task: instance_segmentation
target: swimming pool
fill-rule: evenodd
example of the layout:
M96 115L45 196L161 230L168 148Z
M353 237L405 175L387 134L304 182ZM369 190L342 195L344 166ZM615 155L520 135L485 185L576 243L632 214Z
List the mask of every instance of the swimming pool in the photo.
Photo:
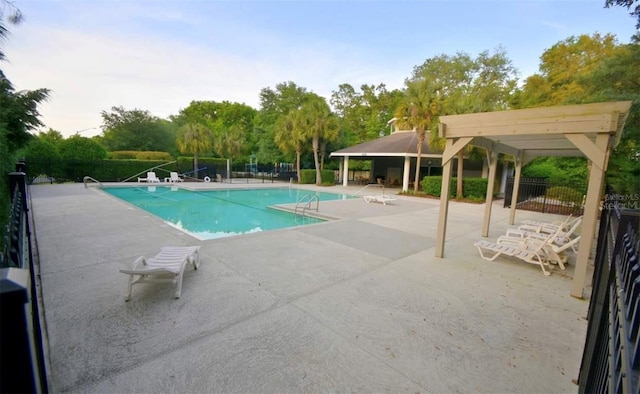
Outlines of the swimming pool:
M201 240L205 240L322 222L324 220L306 216L297 215L271 208L272 205L296 203L307 194L317 195L321 201L352 198L348 195L286 188L272 188L202 191L192 191L175 187L146 186L142 187L104 187L104 191L161 218L170 225Z

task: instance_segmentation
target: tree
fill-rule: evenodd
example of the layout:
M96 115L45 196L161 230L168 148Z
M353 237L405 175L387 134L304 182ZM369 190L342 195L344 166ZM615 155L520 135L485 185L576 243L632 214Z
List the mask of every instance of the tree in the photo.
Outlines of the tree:
M183 153L193 154L194 160L194 177L198 179L198 155L202 152L206 152L211 150L213 137L211 130L202 124L194 122L188 122L188 123L179 128L178 131L177 143L179 150Z
M314 94L310 93L307 101L303 104L296 117L297 124L295 127L299 127L299 132L303 137L304 140L311 140L316 172L316 185L322 185L321 170L319 155L320 145L321 141L325 141L336 140L338 133L337 124L331 121L331 111L324 98Z
M101 112L103 120L102 131L103 129L103 142L106 148L111 151L127 150L158 151L171 152L175 150L175 137L171 131L168 123L154 116L148 111L139 109L127 110L121 107L112 107L110 112L104 111Z
M3 144L6 146L9 153L13 153L26 144L32 136L28 131L43 125L39 119L40 115L36 106L48 98L49 89L39 89L32 91L26 91L16 92L10 81L5 77L4 73L0 70L0 133L4 139Z
M39 138L48 142L56 146L62 141L64 140L64 136L58 131L51 128L49 128L49 130L45 132L41 131L38 134L38 138Z
M540 72L527 78L521 91L513 102L516 107L522 108L583 103L589 99L589 87L580 82L580 78L600 68L602 63L615 55L619 49L615 36L610 34L604 35L596 33L591 36L587 35L572 36L554 45L541 55Z
M58 159L63 158L59 152L57 145L55 145L47 139L40 137L36 137L31 140L27 146L23 153L27 160L27 163L33 159L41 160L46 159Z
M330 101L340 120L340 127L346 132L347 138L346 145L353 145L375 139L388 134L388 122L393 116L394 111L403 98L403 93L399 90L387 91L385 84L373 85L362 84L360 88L361 92L357 92L350 84L340 84L337 91L333 91Z
M296 163L296 173L298 182L300 181L301 161L301 156L304 142L305 142L301 127L302 124L300 110L296 109L291 111L287 114L279 117L275 127L275 144L286 153L295 153Z
M59 152L63 159L96 160L104 159L107 155L106 149L101 145L92 139L78 135L74 135L60 142L59 147Z
M517 72L503 49L499 48L492 53L483 50L475 59L463 52L459 52L452 56L443 54L426 60L422 65L415 67L410 81L429 81L436 88L441 106L439 113L445 115L484 112L507 109L517 88ZM470 155L474 153L474 148L468 144L465 149L458 152L457 198L461 198L463 194L462 188L464 156L465 152ZM429 137L429 146L437 150L444 150L444 141L439 137L435 128Z
M440 110L441 106L439 94L439 87L431 80L425 78L406 82L406 101L400 104L396 112L396 121L400 127L415 130L418 137L416 167L414 185L414 192L418 191L420 180L420 166L423 143L425 139L426 132L431 129Z
M613 186L618 193L636 193L640 188L640 112L640 44L637 35L632 43L625 45L618 45L615 36L595 34L590 36L571 37L555 45L541 56L540 72L527 79L521 95L517 97L516 104L520 107L526 107L624 100L632 100L633 102L619 145L612 151L606 176L607 182ZM570 158L559 158L555 163L563 167L569 162Z
M293 135L293 116L291 112L299 110L308 97L307 88L297 86L293 81L278 83L275 88L263 88L260 93L260 108L254 123L257 137L261 138L255 146L258 150L257 155L258 159L264 162L270 161L277 162L288 160L287 155L296 154L297 170L299 179L300 163L300 157L303 148L297 136ZM274 154L277 148L280 152Z

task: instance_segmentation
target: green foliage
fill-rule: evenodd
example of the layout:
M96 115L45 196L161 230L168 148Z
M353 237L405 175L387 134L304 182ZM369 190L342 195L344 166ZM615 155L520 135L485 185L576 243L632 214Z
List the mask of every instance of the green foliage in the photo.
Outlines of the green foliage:
M463 178L463 197L475 201L481 201L485 200L488 180L486 178L472 177ZM428 176L423 178L421 183L423 192L428 195L440 197L442 182L442 176ZM457 177L452 177L450 181L449 192L451 198L457 198L456 191Z
M588 172L587 161L585 158L573 157L538 157L524 167L522 171L522 176L526 177L545 178L551 183L556 184L561 184L570 185L576 183L583 183L587 180Z
M302 169L300 179L300 184L316 184L316 171L313 169ZM321 173L322 180L321 183L323 185L334 185L335 183L334 174L334 170L322 170Z
M299 183L302 184L315 184L315 179L316 175L315 170L309 169L304 169L300 171L300 179Z
M578 36L572 36L556 44L542 54L539 74L535 74L527 78L521 92L513 103L516 107L521 108L583 103L590 101L590 85L583 83L582 78L599 69L604 61L616 55L620 48L617 44L615 36L610 34L603 35L596 33L590 36L585 34Z
M22 153L27 160L27 162L33 159L58 159L62 158L56 145L55 145L48 140L38 137L32 139L29 143L26 148Z
M60 142L58 147L61 156L66 159L94 160L99 159L107 158L107 152L105 148L93 139L77 135L75 135Z
M110 112L102 111L103 125L103 142L105 147L110 151L133 150L158 151L175 151L176 147L175 142L175 134L167 121L158 118L152 115L147 111L137 109L131 110L126 110L122 107L112 107Z
M148 151L115 151L113 152L109 152L108 157L115 160L161 160L170 161L174 159L170 154L166 152Z
M487 190L488 180L487 178L473 177L468 177L463 179L463 197L468 198L475 201L480 201L485 200Z

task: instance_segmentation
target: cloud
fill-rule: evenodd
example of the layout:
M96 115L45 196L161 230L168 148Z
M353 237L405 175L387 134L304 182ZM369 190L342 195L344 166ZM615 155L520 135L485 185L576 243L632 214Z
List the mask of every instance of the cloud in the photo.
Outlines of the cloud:
M19 89L34 89L44 87L51 89L51 100L41 106L42 119L46 125L70 136L78 130L99 126L102 122L100 112L115 106L144 109L159 117L176 114L193 100L236 101L258 108L260 90L290 80L328 98L341 82L353 83L356 87L363 83L388 83L395 73L376 70L380 65L367 66L362 54L347 46L318 42L301 45L265 35L255 38L253 46L240 51L229 52L228 47L204 40L193 41L143 34L131 35L125 31L94 32L75 28L35 26L31 24L22 31L19 39L13 41L9 54L11 62L6 69L8 76ZM251 42L250 37L238 37L238 44ZM84 135L99 134L97 129Z

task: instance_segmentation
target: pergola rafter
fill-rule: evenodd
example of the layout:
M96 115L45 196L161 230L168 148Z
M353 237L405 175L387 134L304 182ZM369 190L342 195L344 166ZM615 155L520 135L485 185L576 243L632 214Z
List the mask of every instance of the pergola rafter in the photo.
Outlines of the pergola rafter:
M522 165L538 156L585 156L591 163L587 195L585 203L582 230L571 293L572 296L582 298L586 276L587 264L593 241L606 168L610 152L618 143L631 106L631 101L600 103L537 108L445 116L440 117L439 131L440 137L447 138L442 160L443 172L436 250L436 257L443 257L447 222L449 195L449 184L451 176L452 158L469 143L486 149L490 169L482 236L488 236L492 202L493 184L497 163L497 153L511 154L515 159L515 176L509 222L513 225Z

